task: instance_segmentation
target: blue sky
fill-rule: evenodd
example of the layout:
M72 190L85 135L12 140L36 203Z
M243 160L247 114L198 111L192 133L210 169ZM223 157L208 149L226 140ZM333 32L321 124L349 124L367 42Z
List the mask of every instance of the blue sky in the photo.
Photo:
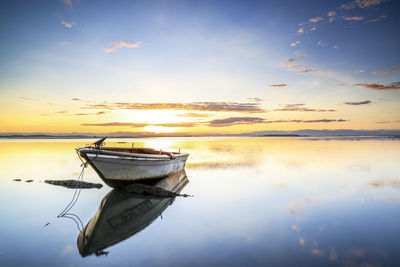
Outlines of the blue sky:
M366 0L332 1L83 1L4 1L1 13L1 33L0 94L3 107L0 112L7 116L18 112L12 123L3 121L8 126L7 131L30 131L29 124L36 130L55 130L46 127L54 121L50 119L57 112L54 104L71 114L76 110L88 108L83 104L70 103L72 98L99 103L107 102L154 103L228 102L245 103L254 101L267 112L250 117L265 120L246 119L236 122L257 129L305 128L297 123L282 126L264 121L278 120L343 119L344 123L332 123L329 128L398 129L400 120L399 95L400 40L398 36L400 3L396 1ZM111 112L119 115L78 121L72 118L63 117L69 126L67 130L83 131L82 124L98 121L134 123L139 121L144 110L130 109L124 116L118 107ZM212 119L249 118L248 114L217 112L209 115ZM16 123L22 117L44 115L48 118L36 119L34 127L26 122ZM321 110L336 110L334 115L322 112L305 112L298 107ZM294 110L282 112L282 106L302 103ZM235 123L232 128L223 128L227 132L240 130ZM41 103L51 103L46 111ZM25 116L20 107L30 110ZM165 123L179 121L170 117ZM313 124L314 129L328 125Z

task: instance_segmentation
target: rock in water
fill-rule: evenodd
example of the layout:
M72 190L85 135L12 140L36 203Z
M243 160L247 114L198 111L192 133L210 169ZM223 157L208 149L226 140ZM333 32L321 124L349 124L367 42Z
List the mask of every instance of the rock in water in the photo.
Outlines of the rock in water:
M99 189L103 187L103 185L99 183L93 183L75 180L45 180L45 184L46 183L54 185L61 186L72 189L79 188L86 189L91 188L95 188Z

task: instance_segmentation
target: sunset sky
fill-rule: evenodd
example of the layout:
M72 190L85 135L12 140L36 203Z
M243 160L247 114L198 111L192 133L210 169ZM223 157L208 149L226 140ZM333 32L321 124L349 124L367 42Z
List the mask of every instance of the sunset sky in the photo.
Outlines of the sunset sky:
M393 0L297 1L129 1L52 0L48 1L4 1L0 10L1 59L0 64L0 133L110 133L114 132L187 133L236 133L269 130L330 129L400 129L400 2Z

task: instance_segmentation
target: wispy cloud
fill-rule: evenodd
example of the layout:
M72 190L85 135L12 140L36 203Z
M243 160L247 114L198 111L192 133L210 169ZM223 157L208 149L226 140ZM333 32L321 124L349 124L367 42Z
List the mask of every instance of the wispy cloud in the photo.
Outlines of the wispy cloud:
M320 73L324 71L319 69L313 68L307 68L305 69L304 69L298 72L298 74L305 74L313 72L318 73Z
M381 74L389 74L394 73L399 71L400 69L399 67L392 67L392 68L382 71L374 71L373 73L374 75Z
M266 120L262 118L254 117L232 117L230 118L210 121L208 125L214 127L230 126L240 124L253 124L264 123L268 124L277 123L324 123L341 122L345 122L349 120L341 119L329 119L307 120Z
M286 83L282 83L284 84L274 84L266 85L269 87L285 87L289 85Z
M71 8L73 7L73 5L72 0L61 0L61 2Z
M348 17L346 16L342 18L346 21L357 21L364 20L364 17L362 16L350 16Z
M65 46L72 43L69 41L62 41L64 42L60 42L61 47L62 46Z
M54 112L60 114L65 114L70 112L64 110L60 111Z
M335 11L331 11L327 13L327 15L329 18L329 23L333 22L336 18L335 15L336 17L337 12Z
M306 64L301 63L300 60L305 56L297 56L297 58L287 58L283 63L282 61L281 66L289 70L290 71L294 71L298 73L299 74L305 74L314 72L317 73L323 72L324 71L319 69L307 67Z
M334 45L333 48L335 49L339 49L339 46L338 45Z
M83 126L108 126L112 127L117 126L129 126L135 128L140 128L150 125L147 123L137 123L119 122L111 122L107 123L85 123L80 125Z
M349 105L364 105L372 103L370 100L364 100L366 101L352 102L344 102L344 104Z
M374 6L379 5L384 1L382 0L355 0L340 6L340 9L344 9L347 10L352 9L357 7L362 8L366 8Z
M210 121L208 125L212 127L223 127L242 124L247 124L264 123L264 119L263 118L253 117L229 117L231 118L219 119L218 119Z
M296 41L294 42L293 42L289 45L292 47L298 46L300 43L300 41Z
M104 49L106 50L104 50L106 53L115 52L119 49L122 48L138 48L141 44L143 42L139 41L135 42L130 42L119 40L115 41L114 41L109 45L110 46Z
M395 82L385 85L373 83L369 84L355 84L352 86L363 86L363 87L375 90L382 91L400 91L400 82Z
M318 46L325 47L329 45L325 42L323 41L318 41L317 44Z
M98 111L100 112L92 113L76 113L75 115L79 116L83 116L98 115L102 115L108 113L107 111Z
M300 27L297 32L298 33L300 34L304 33L304 28L302 27Z
M358 73L364 73L365 71L361 69L356 72Z
M274 109L274 111L292 111L309 112L336 112L336 110L332 109L318 109L303 107L306 104L286 104L282 107L284 108Z
M368 21L368 22L373 23L381 21L383 19L387 18L387 15L385 14L382 15L374 19Z
M76 24L74 21L70 22L65 21L61 21L61 24L68 28L71 28L77 25Z
M261 108L260 103L248 103L226 102L203 102L181 103L141 103L119 102L114 103L89 104L81 108L92 109L117 109L140 110L178 110L201 111L228 112L234 112L257 113L262 113L267 112Z
M260 98L259 98L248 98L249 101L258 102L260 102L264 100Z
M36 101L40 102L40 99L33 98L29 97L20 97L20 99L27 101Z
M211 115L212 114L204 113L183 113L185 114L181 114L177 116L188 117L200 117L198 118L205 117L210 117Z
M316 23L325 19L321 17L313 17L315 18L311 18L310 17L309 22Z

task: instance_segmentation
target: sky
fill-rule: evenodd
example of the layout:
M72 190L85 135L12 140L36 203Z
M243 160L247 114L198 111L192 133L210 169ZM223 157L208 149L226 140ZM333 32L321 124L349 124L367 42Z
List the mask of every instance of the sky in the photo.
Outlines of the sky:
M0 133L188 133L193 134L216 133L238 133L277 130L291 131L303 129L353 129L357 130L400 129L400 1L390 0L298 1L101 1L77 0L21 1L3 1L0 11Z

